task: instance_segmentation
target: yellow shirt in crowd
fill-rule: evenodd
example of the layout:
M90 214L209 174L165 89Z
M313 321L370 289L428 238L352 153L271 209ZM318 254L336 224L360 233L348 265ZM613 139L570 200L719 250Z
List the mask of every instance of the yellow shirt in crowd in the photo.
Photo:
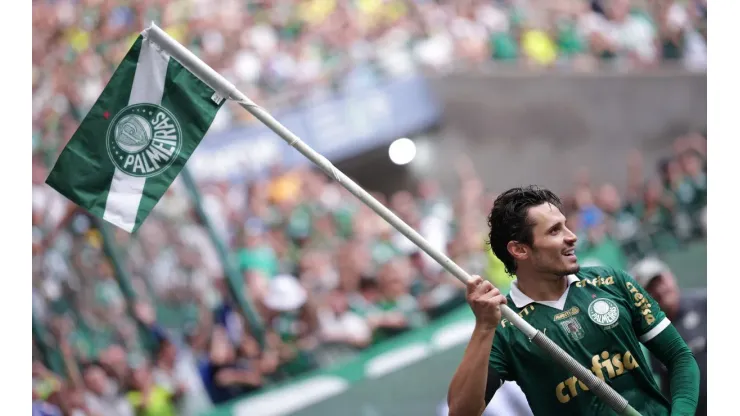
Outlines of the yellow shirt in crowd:
M157 385L151 392L146 402L141 392L135 391L129 393L127 397L132 406L136 409L135 414L138 416L176 416L176 409L172 399L172 394L166 389Z

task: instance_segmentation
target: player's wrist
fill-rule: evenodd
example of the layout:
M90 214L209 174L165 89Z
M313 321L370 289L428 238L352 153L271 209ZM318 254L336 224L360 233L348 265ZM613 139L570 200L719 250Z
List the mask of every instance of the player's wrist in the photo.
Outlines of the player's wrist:
M474 329L474 333L477 333L483 335L490 335L494 334L497 327L499 323L495 323L480 320L476 320Z

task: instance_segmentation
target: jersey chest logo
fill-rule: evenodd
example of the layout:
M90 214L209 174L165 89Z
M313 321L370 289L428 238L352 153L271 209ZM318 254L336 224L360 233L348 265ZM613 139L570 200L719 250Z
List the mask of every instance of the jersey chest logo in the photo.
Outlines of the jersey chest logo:
M619 309L616 303L610 299L602 298L597 298L591 302L588 308L588 316L593 322L601 326L610 326L616 323L619 317Z
M576 317L571 317L559 322L559 323L564 331L569 335L572 340L577 341L583 338L585 334L584 330Z

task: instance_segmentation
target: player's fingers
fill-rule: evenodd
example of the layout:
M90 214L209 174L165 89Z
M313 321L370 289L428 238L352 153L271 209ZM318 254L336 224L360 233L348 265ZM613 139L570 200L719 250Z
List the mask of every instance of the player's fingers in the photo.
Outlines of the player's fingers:
M479 276L474 276L473 281L469 284L468 289L468 293L469 297L475 298L479 297L483 294L489 292L493 287L491 283L487 280L483 279Z
M507 304L507 300L506 297L500 294L493 299L493 301L498 305L503 305Z
M486 310L487 309L492 308L494 309L499 308L502 304L506 304L506 299L503 295L499 294L498 295L480 301L481 304L485 305Z
M495 297L500 295L500 291L496 288L491 285L492 289L482 294L481 295L481 299L486 300L486 301L494 299Z
M484 281L481 277L477 275L472 275L473 279L469 280L466 284L467 293L471 294L475 292L476 290Z
M490 281L486 280L480 284L476 289L473 295L475 297L481 297L491 293L491 291L495 290L495 288Z

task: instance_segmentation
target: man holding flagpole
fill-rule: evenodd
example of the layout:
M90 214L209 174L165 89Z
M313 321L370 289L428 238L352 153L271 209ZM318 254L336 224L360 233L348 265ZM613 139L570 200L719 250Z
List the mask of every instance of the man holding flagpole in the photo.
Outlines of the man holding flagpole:
M451 416L481 415L487 404L505 381L515 381L522 389L535 415L610 415L615 413L594 395L581 380L560 366L553 365L551 358L535 348L527 337L514 329L509 321L501 318L500 306L506 304L589 369L600 379L606 381L642 415L695 415L699 389L699 369L691 351L657 304L633 278L622 271L604 267L579 267L575 251L576 237L567 227L558 197L548 190L532 187L510 189L497 197L489 217L491 247L511 275L516 273L518 279L512 283L509 295L505 297L487 281L479 277L467 283L468 301L476 316L476 325L462 360L449 386L448 399ZM641 342L665 364L670 373L670 399L663 396L650 371L650 364L642 353Z
M511 341L518 341L518 351L532 351L522 362L504 356L496 363L492 387L500 380L517 378L536 414L547 414L551 411L581 414L603 413L608 410L630 416L639 414L629 401L637 403L649 414L667 414L669 404L652 385L624 390L621 381L635 383L642 370L633 371L641 363L642 354L631 355L637 334L628 330L627 316L632 316L641 336L657 340L652 343L664 357L675 359L677 379L673 402L674 414L683 414L695 404L695 389L690 379L695 376L695 362L684 354L686 347L672 341L673 331L658 309L650 309L647 296L627 278L615 273L610 284L631 292L622 299L610 298L588 306L591 319L598 325L610 326L625 351L604 351L602 366L610 377L596 371L598 354L592 363L583 364L583 348L574 350L570 344L562 346L534 327L525 317L535 306L515 302L517 312L506 306L491 284L472 277L372 196L192 53L153 24L141 34L60 156L47 180L49 185L91 213L129 232L137 230L181 170L207 131L224 100L233 100L379 215L469 288L469 300L487 328L475 338L488 344L488 350L479 345L468 353L451 386L452 414L479 413L485 406L484 393L486 370L475 367L483 361L481 351L488 352L495 331L498 340L494 345L503 348ZM511 233L499 236L507 241L492 248L510 272L518 271L517 266L529 265L535 276L549 276L548 286L555 291L562 283L574 284L562 269L538 270L539 266L548 265L559 248L552 242L570 233L561 221L544 231L550 244L544 251L532 250L531 240L516 240L514 236L529 237L530 225L526 208L515 226L504 221L493 226L492 237L502 229ZM573 374L554 387L543 385L544 377L566 373ZM561 260L567 257L570 276L578 272L574 254L563 252ZM598 280L592 273L580 274L584 279L580 287ZM560 404L571 402L567 407L557 407L552 400L553 387ZM526 372L517 366L536 356L535 365L529 363ZM546 199L543 207L558 206L559 201ZM507 243L516 249L517 260L512 260ZM619 312L623 313L622 326L614 330ZM577 324L571 337L578 338L583 335ZM611 383L629 395L626 399L612 387ZM553 361L559 365L560 373L551 370ZM614 302L626 303L617 312ZM502 315L506 319L501 321L502 330L496 330ZM580 393L585 390L591 390L592 396ZM622 378L611 379L614 371ZM514 335L511 325L521 331ZM628 377L621 375L627 370L632 370Z

